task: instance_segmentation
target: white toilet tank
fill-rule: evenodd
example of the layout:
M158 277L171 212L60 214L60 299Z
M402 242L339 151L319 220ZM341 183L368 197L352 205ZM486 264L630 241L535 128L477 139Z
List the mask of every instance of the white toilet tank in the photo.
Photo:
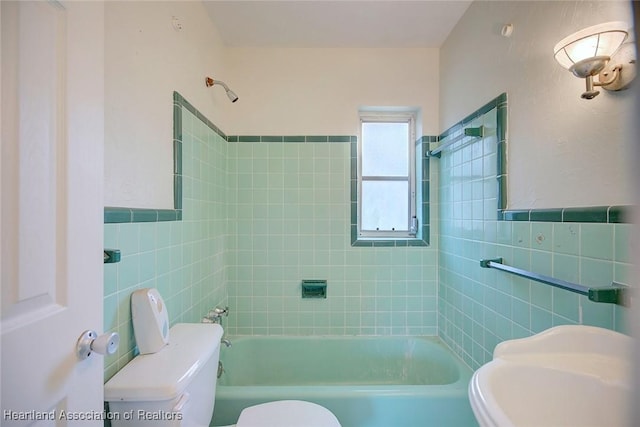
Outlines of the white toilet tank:
M208 427L213 414L220 347L223 330L219 324L177 324L170 329L170 343L155 353L138 355L104 385L105 400L109 403L112 426Z

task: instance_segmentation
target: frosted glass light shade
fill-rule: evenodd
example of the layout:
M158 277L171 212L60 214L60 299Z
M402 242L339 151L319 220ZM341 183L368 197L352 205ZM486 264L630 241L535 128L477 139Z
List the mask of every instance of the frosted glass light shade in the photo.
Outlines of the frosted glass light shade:
M574 65L580 62L594 58L608 60L613 53L619 48L626 38L628 34L628 27L625 22L615 21L593 26L583 29L564 38L554 47L554 55L559 64L573 72Z

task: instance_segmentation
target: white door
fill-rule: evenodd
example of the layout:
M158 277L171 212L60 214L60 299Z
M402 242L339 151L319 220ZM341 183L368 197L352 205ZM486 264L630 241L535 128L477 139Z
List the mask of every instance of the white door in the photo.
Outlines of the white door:
M1 30L2 149L1 154L1 311L0 315L1 351L0 425L102 425L103 421L70 421L69 418L100 418L102 411L103 357L94 354L82 362L76 356L75 342L86 328L102 333L102 242L104 111L104 6L101 2L11 1L1 0L0 4Z

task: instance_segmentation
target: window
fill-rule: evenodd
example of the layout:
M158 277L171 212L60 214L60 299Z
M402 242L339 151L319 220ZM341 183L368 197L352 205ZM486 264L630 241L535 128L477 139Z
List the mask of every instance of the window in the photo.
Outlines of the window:
M415 169L415 115L410 113L368 114L362 113L360 117L361 122L360 137L358 143L358 231L359 239L391 239L414 238L417 232Z

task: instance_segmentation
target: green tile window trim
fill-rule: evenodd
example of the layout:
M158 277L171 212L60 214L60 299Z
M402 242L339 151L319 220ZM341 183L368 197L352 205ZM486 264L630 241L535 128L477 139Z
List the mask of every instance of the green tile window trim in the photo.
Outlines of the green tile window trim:
M358 214L357 195L357 165L358 161L357 156L357 137L352 137L351 142L351 176L350 180L351 204L351 245L355 247L419 247L429 246L430 238L430 204L429 199L430 171L428 151L430 142L436 142L439 138L435 136L424 136L416 140L416 158L420 154L421 164L421 180L417 190L421 195L418 208L419 222L420 231L417 238L401 239L359 239L357 221Z
M632 223L631 206L566 207L546 209L531 209L525 210L507 209L507 183L508 179L507 168L508 130L507 113L507 94L503 93L498 96L445 131L431 142L438 142L453 133L458 132L475 119L496 108L497 148L497 169L496 173L497 199L497 218L501 221L559 222L602 223Z

